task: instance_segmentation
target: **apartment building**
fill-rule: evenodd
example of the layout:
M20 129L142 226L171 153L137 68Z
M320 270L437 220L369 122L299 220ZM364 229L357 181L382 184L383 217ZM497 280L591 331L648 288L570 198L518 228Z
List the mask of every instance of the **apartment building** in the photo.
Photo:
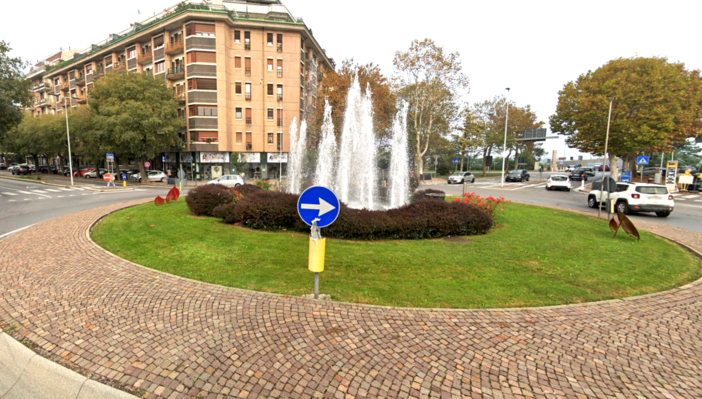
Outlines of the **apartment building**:
M318 78L333 66L302 19L295 18L279 0L253 1L216 0L211 3L185 1L108 39L57 63L42 74L43 91L60 95L50 108L36 102L35 113L64 112L63 101L66 97L70 108L85 104L94 81L109 73L148 73L165 82L178 101L180 114L184 121L181 137L185 145L181 148L164 151L160 158L152 161L153 168L175 172L181 167L194 179L210 179L233 172L232 153L242 153L247 162L246 171L250 177L275 178L285 171L290 140L289 127L295 117L298 124L314 106L319 87Z
M27 79L32 80L33 101L31 109L34 116L39 116L43 114L55 113L56 109L57 98L48 94L53 90L51 82L45 78L47 71L64 61L72 57L78 51L74 50L72 51L61 51L51 55L42 61L39 62L32 67L27 75Z

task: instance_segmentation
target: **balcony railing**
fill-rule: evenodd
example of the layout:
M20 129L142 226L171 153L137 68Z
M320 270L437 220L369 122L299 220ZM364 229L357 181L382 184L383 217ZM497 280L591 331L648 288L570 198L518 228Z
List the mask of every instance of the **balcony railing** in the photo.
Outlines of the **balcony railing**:
M252 124L252 119L251 117L247 117L246 120L246 126L251 126Z
M183 51L184 47L183 39L181 37L180 39L170 42L166 43L165 52L168 54L172 54L179 53Z
M277 72L277 76L278 78L282 78L283 77L283 73L282 69L279 69Z
M251 67L245 67L245 75L247 76L251 76Z
M185 102L185 92L181 92L179 93L178 92L174 93L175 96L177 101L180 102Z
M280 94L280 92L277 96L277 100L280 101L284 100L283 99L283 94Z
M150 62L154 59L154 55L152 53L151 55L151 50L150 50L146 52L138 55L137 58L137 64L146 64Z
M246 101L250 101L251 99L251 93L246 93L245 96Z
M283 44L281 43L277 43L277 52L282 52L283 50Z
M61 86L61 90L64 91L65 91L69 90L70 86L68 82L64 82Z
M126 70L126 64L123 64L119 62L115 62L112 66L113 66L113 72L123 71Z
M88 100L86 95L83 96L79 96L77 100L76 100L78 104L86 104Z
M246 149L247 151L251 151L252 149L252 143L246 143Z
M249 43L245 43L245 50L251 50L251 44Z
M167 78L173 80L178 79L184 77L185 70L183 65L182 67L182 65L175 68L169 68L167 74Z
M85 77L83 76L78 76L80 77L76 77L75 82L76 85L81 86L85 84Z

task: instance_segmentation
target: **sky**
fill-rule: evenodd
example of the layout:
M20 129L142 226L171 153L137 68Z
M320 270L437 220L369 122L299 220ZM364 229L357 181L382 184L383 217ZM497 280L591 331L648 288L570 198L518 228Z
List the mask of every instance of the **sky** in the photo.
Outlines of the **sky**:
M509 98L518 106L529 105L546 127L556 108L558 92L567 82L616 58L662 56L671 61L684 63L687 69L702 69L702 52L700 48L699 16L702 12L702 0L637 1L616 0L602 1L511 1L465 0L421 1L359 0L347 1L325 0L282 0L292 14L303 19L327 54L339 65L344 59L353 58L359 64L375 62L388 77L395 73L392 63L395 52L406 50L414 39L429 38L449 52L459 52L464 72L470 79L469 92L463 93L463 100L474 104L506 93L505 88L510 87ZM61 1L35 0L29 4L19 1L5 2L0 20L0 40L8 41L13 49L11 54L33 62L45 58L60 49L85 48L129 27L131 23L141 21L178 3L172 0L122 0L109 2L80 0ZM578 150L566 148L564 138L544 142L548 154L555 149L559 156L578 156Z

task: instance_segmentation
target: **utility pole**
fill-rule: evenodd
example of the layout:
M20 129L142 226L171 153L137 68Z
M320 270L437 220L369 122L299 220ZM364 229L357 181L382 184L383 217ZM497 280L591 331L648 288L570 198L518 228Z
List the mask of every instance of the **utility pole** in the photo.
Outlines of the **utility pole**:
M503 156L502 168L501 183L501 187L505 186L504 185L505 163L505 158L506 146L508 126L509 103L509 96L510 88L506 88L507 92L506 111L505 127L505 131L503 149L502 158Z

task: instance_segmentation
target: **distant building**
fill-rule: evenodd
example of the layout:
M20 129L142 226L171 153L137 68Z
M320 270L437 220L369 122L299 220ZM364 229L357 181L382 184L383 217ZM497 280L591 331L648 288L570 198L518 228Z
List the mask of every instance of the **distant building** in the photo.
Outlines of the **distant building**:
M152 163L157 169L176 170L182 166L193 178L208 179L232 172L232 153L246 153L248 175L266 178L277 177L285 168L290 140L288 129L295 116L298 122L315 106L319 79L325 71L334 68L302 19L294 17L279 0L261 1L215 0L210 3L186 1L84 50L67 57L62 53L57 59L54 55L29 75L35 82L35 114L63 112L63 97L69 98L69 108L85 104L94 81L109 73L147 73L164 80L180 104L179 110L184 126L180 136L186 146L165 152ZM60 94L59 102L46 93Z

